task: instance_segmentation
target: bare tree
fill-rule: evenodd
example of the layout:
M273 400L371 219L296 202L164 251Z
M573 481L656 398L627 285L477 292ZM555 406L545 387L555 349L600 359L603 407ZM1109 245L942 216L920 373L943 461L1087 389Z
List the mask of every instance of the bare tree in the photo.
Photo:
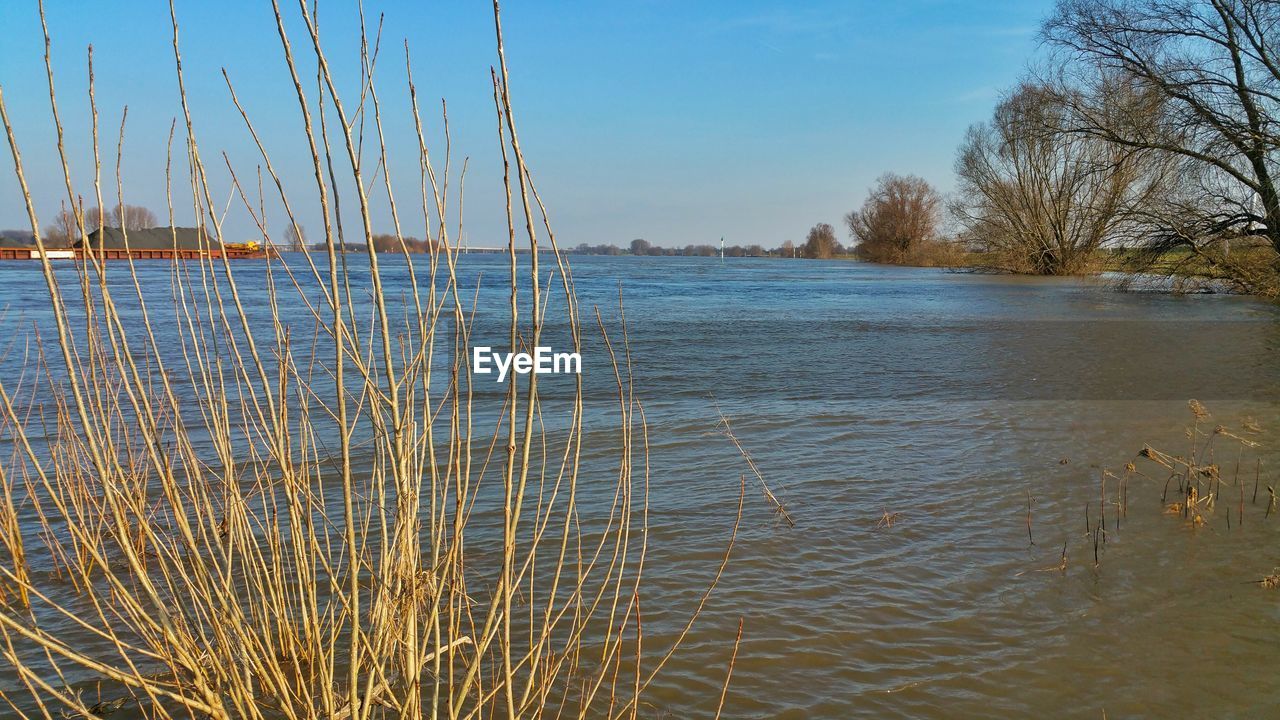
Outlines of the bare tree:
M1071 119L1060 93L1036 84L1023 84L998 106L991 121L971 126L957 157L958 197L951 207L970 246L984 253L987 264L1013 272L1046 275L1076 274L1085 270L1106 242L1121 240L1126 224L1132 224L1132 210L1146 202L1163 185L1154 163L1144 162L1152 153L1128 148L1089 135L1070 132Z
M305 228L300 225L290 223L286 227L282 236L285 245L293 252L305 252L307 243Z
M128 230L139 230L152 228L157 226L158 222L154 213L145 207L125 204L117 204L108 215L108 222L109 226L121 228Z
M1280 188L1276 181L1280 128L1280 61L1274 44L1280 20L1280 3L1257 0L1062 0L1044 28L1048 40L1067 55L1067 82L1086 91L1070 95L1076 131L1123 147L1167 153L1182 162L1182 186L1169 206L1151 215L1157 230L1152 237L1155 248L1185 247L1219 261L1224 254L1214 252L1224 238L1258 238L1267 249L1267 261L1274 276L1280 256ZM1162 100L1151 115L1117 112L1102 88L1115 75L1121 75Z
M864 258L875 262L896 263L918 263L939 241L942 201L940 195L928 182L914 175L902 176L890 172L880 177L860 210L848 213L844 219L857 245L857 252Z
M54 217L53 222L46 226L43 232L44 240L49 247L61 248L70 247L81 238L74 213L64 206ZM86 232L91 231L86 226Z
M827 259L833 257L840 248L833 227L826 223L819 223L811 228L807 236L802 251L804 257L814 259Z
M631 241L630 246L630 251L632 255L641 256L650 254L651 244L646 240L637 238Z
M784 257L795 257L795 245L791 240L787 240L782 243L779 249L780 254Z
M154 213L146 207L123 204L118 204L105 212L96 206L84 212L83 219L86 233L92 232L102 226L113 228L122 228L126 230L141 230L148 229L158 226L158 221ZM71 225L75 226L73 217Z

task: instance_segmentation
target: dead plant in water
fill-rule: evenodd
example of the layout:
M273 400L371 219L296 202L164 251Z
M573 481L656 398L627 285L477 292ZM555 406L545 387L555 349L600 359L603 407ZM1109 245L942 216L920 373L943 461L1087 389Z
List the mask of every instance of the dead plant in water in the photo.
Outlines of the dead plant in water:
M1245 462L1245 452L1258 450L1260 443L1221 424L1206 432L1200 428L1213 417L1205 405L1194 399L1187 403L1194 422L1187 429L1188 449L1186 455L1176 455L1160 451L1148 445L1139 450L1138 457L1149 461L1168 471L1161 496L1165 514L1181 516L1194 528L1207 524L1210 513L1218 508L1220 502L1225 503L1224 521L1228 529L1244 525L1246 475L1240 474L1243 466L1248 473L1248 466ZM1260 456L1254 463L1252 503L1257 501L1257 486L1263 468ZM1257 436L1262 430L1251 417L1242 421L1242 432ZM1215 461L1215 453L1220 450L1226 453L1231 462L1226 465ZM1180 499L1168 503L1170 487L1175 487ZM1220 447L1222 439L1228 442L1225 448Z
M886 508L884 507L882 515L876 525L876 529L891 529L897 523L901 513L899 512L891 512Z
M718 428L740 452L757 481L763 494L777 516L790 527L795 528L795 523L787 508L769 487L751 455L741 443L734 433L728 417L716 405L716 410L719 417L719 423Z
M145 285L137 267L86 259L72 288L48 258L2 89L0 110L51 305L54 336L37 391L0 379L0 430L14 452L0 467L0 697L22 716L94 716L129 701L149 717L253 718L532 717L635 717L640 699L691 627L682 624L662 648L644 647L639 600L647 536L647 440L627 361L614 358L620 425L613 492L594 504L579 494L585 399L582 378L566 381L568 401L550 406L536 375L510 377L499 396L476 394L468 361L473 317L456 274L461 226L461 173L452 173L448 151L439 174L427 148L407 47L405 64L419 170L417 219L432 251L424 264L373 249L372 207L387 206L402 247L401 214L387 167L394 156L386 146L375 70L382 43L361 31L358 99L343 98L320 41L318 14L303 0L289 19L274 0L275 26L300 112L321 215L324 256L266 268L265 300L245 298L242 272L222 257L172 264L168 297ZM511 102L498 6L495 2L494 124L503 158L510 269L505 333L511 350L539 345L554 297L576 352L583 334L571 277L526 166ZM203 159L185 89L177 13L170 7L182 115L175 129L183 145L192 213L205 236L221 242L226 217ZM228 92L262 161L256 198L227 160L232 195L268 244L264 186L270 188L300 237L295 202L227 76ZM82 241L87 227L64 145L52 64L46 55L49 95L68 195ZM89 98L94 134L94 195L104 208L90 53ZM117 697L90 706L80 691L96 681L116 689ZM409 283L389 287L384 266L399 263ZM173 225L173 173L182 171L170 153L169 216ZM303 66L316 68L312 98L300 73ZM543 287L543 259L553 262L553 287ZM344 252L348 243L365 246L362 262ZM114 193L123 201L124 183L117 171Z
M1133 460L1125 464L1122 473L1102 468L1095 501L1086 502L1084 510L1085 540L1092 546L1095 568L1100 567L1110 533L1118 532L1129 511L1129 489L1135 479L1161 486L1160 504L1164 514L1182 518L1190 529L1200 529L1220 517L1227 530L1243 527L1248 496L1248 504L1257 505L1263 467L1261 457L1248 458L1248 454L1257 452L1262 445L1252 437L1262 433L1262 429L1252 417L1243 419L1240 433L1220 423L1206 429L1213 416L1204 404L1191 399L1186 405L1193 419L1185 434L1188 444L1185 454L1173 454L1145 444ZM1277 500L1271 486L1264 486L1270 498L1262 515L1265 521L1276 509ZM1162 481L1157 473L1148 474L1139 467L1141 461L1167 472ZM1060 567L1042 568L1040 572L1066 568L1067 549L1064 544ZM1027 492L1026 521L1029 542L1031 497ZM1253 484L1252 494L1246 493L1246 481Z

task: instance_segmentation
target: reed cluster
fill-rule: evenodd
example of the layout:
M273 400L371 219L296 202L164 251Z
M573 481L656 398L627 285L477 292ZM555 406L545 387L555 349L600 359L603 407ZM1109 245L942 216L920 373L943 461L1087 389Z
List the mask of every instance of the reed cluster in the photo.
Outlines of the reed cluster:
M1267 521L1276 511L1274 486L1264 481L1260 437L1264 431L1255 421L1245 418L1237 429L1213 422L1213 416L1205 405L1194 399L1187 403L1192 420L1185 430L1187 446L1184 454L1166 452L1146 444L1119 472L1103 467L1099 472L1097 495L1084 506L1084 537L1091 549L1094 568L1100 567L1109 535L1119 531L1129 512L1129 489L1134 480L1147 480L1149 487L1160 487L1159 502L1165 514L1181 518L1192 530L1204 527L1219 516L1224 530L1240 529L1245 523L1246 505L1259 507L1260 520ZM1059 564L1042 570L1066 571L1067 563L1067 544L1063 545ZM1026 521L1029 542L1033 545L1031 530L1031 499L1028 494ZM1268 577L1257 581L1265 588L1275 585Z
M310 192L321 207L323 254L269 262L265 303L247 300L243 271L224 258L171 263L168 294L143 285L140 265L89 258L71 269L39 260L51 308L48 334L35 337L21 376L0 378L0 667L0 694L9 711L21 717L94 717L121 709L154 718L637 717L643 695L689 630L683 623L656 648L644 643L640 605L648 522L646 432L623 344L617 353L605 323L597 323L616 393L612 470L603 477L583 477L584 385L579 375L568 402L546 409L536 375L510 377L499 399L476 395L467 361L477 290L460 287L457 274L463 177L447 146L440 170L428 149L407 46L404 53L420 180L412 203L401 206L393 190L376 73L382 35L361 29L359 97L343 98L322 45L318 12L304 0L290 11L271 1L315 184L288 189L226 72L227 90L261 159L252 183L223 156L234 196L268 243L266 196L273 196L300 238L297 197ZM499 10L495 1L494 128L502 151L510 264L506 338L512 351L539 345L550 310L560 315L575 353L592 330L583 329L571 275L526 164L513 111ZM169 4L182 113L169 138L169 225L175 224L175 186L189 189L190 211L209 238L222 240L224 223L186 93L177 14ZM114 182L103 178L90 48L88 65L96 207L124 200L122 117ZM69 202L81 238L89 227L65 147L46 25L47 82ZM38 249L45 250L21 152L0 90L0 113ZM402 257L374 252L374 202L388 206ZM420 263L407 258L409 225L432 249ZM397 263L410 282L389 286L386 266ZM363 258L344 252L348 243L367 248Z

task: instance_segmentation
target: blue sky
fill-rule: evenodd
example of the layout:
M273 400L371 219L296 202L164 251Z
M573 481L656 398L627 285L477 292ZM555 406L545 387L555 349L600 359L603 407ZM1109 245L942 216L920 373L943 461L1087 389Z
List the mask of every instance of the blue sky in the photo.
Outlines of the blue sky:
M805 2L637 0L630 3L509 1L502 12L522 143L562 244L628 243L634 237L670 247L710 241L775 246L786 240L800 241L813 223L830 222L845 236L841 216L858 206L876 177L884 172L916 173L949 191L955 150L968 124L987 118L1001 91L1015 82L1038 52L1037 25L1051 8L1049 0L973 2ZM386 17L378 86L402 218L416 218L417 152L405 88L404 41L411 47L416 82L433 153L443 158L438 102L447 99L456 162L469 155L465 219L472 244L498 244L505 230L489 71L495 57L490 3L366 0L366 18ZM84 48L93 42L104 172L112 177L122 107L129 105L124 158L126 202L148 205L165 218L165 141L178 104L167 3L47 0L56 79L77 192L94 194ZM279 167L306 228L321 226L298 109L267 0L176 1L183 59L202 154L214 181L215 203L230 203L226 239L249 238L256 230L237 204L220 153L226 152L241 181L255 186L258 157L219 72L225 67ZM67 196L56 154L42 59L43 47L34 0L5 0L0 5L0 81L43 223ZM323 0L320 28L349 104L358 88L358 34L354 1ZM7 151L0 177L0 228L24 228L26 219ZM268 201L268 225L274 235L284 226L278 203ZM378 202L375 231L391 229L386 203ZM192 221L189 200L174 209L178 225ZM292 40L300 51L305 30L293 21ZM421 220L406 223L406 233L421 236Z

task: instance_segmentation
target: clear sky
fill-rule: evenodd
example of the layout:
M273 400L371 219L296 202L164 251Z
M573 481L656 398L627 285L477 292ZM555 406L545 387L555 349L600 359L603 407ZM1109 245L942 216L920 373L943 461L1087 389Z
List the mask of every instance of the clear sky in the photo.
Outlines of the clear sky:
M511 1L502 10L513 93L525 152L563 245L628 242L641 237L664 247L719 241L775 247L786 240L800 241L813 223L831 222L845 238L841 217L861 203L875 177L886 171L918 174L949 191L955 150L968 124L987 118L995 102L1039 52L1037 32L1051 0L840 2L637 0L628 3ZM471 244L498 244L505 231L489 69L495 58L491 6L487 1L365 0L369 22L385 14L379 85L399 202L417 197L417 154L405 88L404 43L407 39L433 152L442 157L438 100L447 99L456 160L470 156L466 187L466 221ZM93 42L105 173L112 176L122 107L129 107L125 146L126 202L147 205L165 219L165 138L179 112L166 1L46 0L60 103L78 193L93 194L85 48ZM242 181L255 185L258 157L219 72L225 66L284 177L306 228L320 226L299 113L267 0L176 0L184 64L202 154L215 182L216 202L229 202L232 190L220 153L226 152ZM0 79L43 224L67 197L55 151L35 0L1 1ZM354 0L322 0L321 30L351 105L358 85L359 54ZM26 219L6 146L0 181L0 228L25 228ZM255 233L244 213L231 212L227 240ZM275 203L268 203L268 225L278 235L284 222ZM390 230L389 213L380 204L375 230ZM190 223L189 202L175 210L179 225ZM305 30L294 21L291 38L300 49ZM405 226L408 234L422 236L420 221ZM296 0L282 2L296 16Z

